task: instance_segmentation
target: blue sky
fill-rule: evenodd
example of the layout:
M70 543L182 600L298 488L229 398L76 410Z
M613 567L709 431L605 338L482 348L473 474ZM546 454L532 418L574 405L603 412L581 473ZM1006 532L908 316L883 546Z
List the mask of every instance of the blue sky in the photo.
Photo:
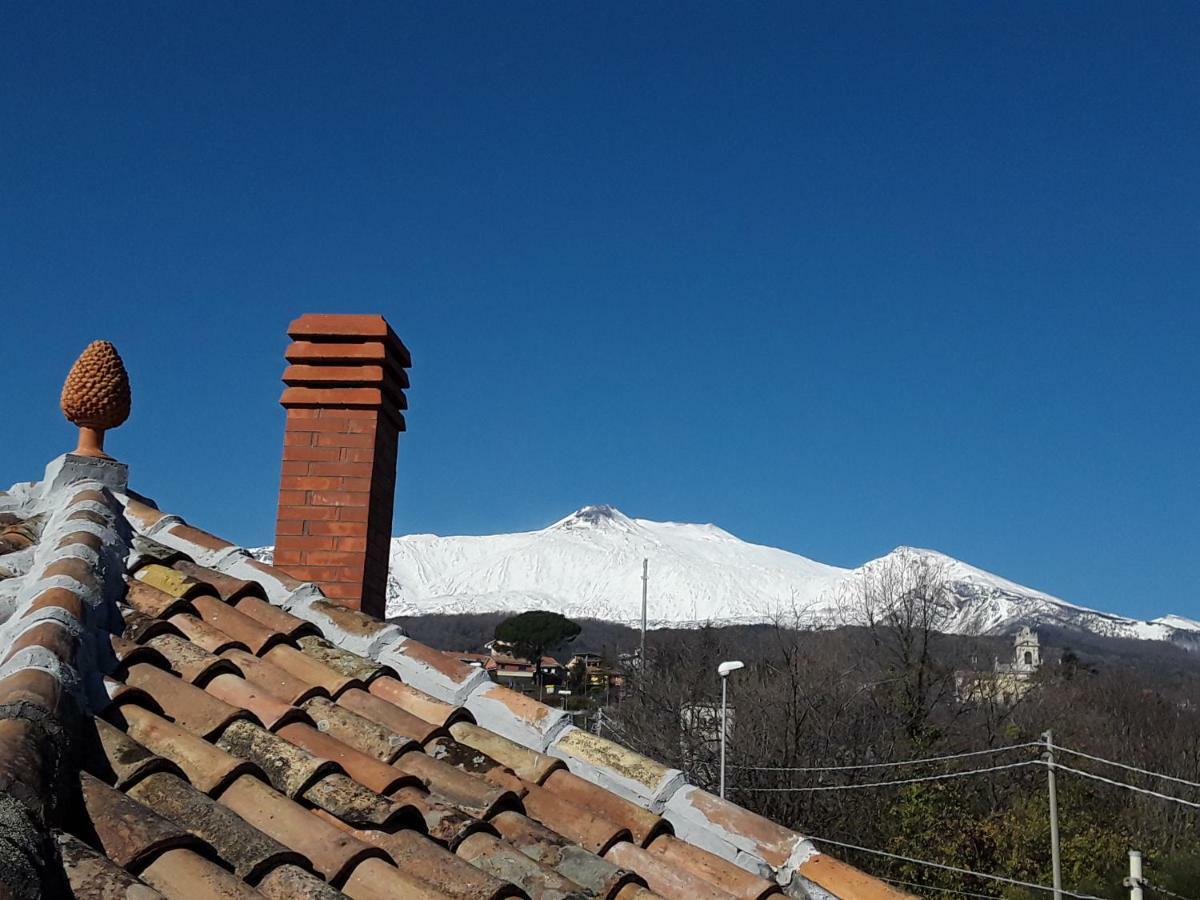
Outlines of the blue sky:
M850 566L904 544L928 546L1078 602L1137 615L1200 614L1199 424L1200 6L1177 4L327 4L7 4L0 34L0 294L3 298L5 431L0 466L5 483L37 477L49 458L74 445L56 397L74 355L97 336L116 341L134 380L134 415L107 443L130 466L135 486L205 528L248 545L272 539L282 426L278 397L287 322L304 311L383 312L414 352L408 429L400 450L396 532L477 533L537 528L588 502L610 502L639 517L715 522L742 537Z

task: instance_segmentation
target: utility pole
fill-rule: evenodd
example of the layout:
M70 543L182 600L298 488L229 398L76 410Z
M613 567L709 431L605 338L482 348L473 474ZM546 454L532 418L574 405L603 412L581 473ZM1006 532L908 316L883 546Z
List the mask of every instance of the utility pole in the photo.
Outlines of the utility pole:
M644 681L646 666L646 646L647 612L648 570L648 558L643 558L643 573L641 577L642 583L642 614L641 631L640 662L641 674Z
M1045 755L1048 771L1049 808L1053 879L1053 892L1054 900L1062 900L1061 864L1059 838L1056 786L1053 747L1052 732L1048 729L1042 736L1046 747Z
M1126 882L1130 889L1130 900L1143 900L1142 855L1140 851L1129 850L1129 876Z

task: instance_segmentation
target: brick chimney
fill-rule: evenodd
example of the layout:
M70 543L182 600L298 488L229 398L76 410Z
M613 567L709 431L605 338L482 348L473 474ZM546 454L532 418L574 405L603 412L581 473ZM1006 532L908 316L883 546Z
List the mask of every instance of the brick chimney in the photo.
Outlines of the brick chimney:
M274 564L298 578L316 582L331 600L383 619L385 611L398 434L405 429L403 414L411 356L382 316L305 314L291 323L281 404L287 411L275 546Z

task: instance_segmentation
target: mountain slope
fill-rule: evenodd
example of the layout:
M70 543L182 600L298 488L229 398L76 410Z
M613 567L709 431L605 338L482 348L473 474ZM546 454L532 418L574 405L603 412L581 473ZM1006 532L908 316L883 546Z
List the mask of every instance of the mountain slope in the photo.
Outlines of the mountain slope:
M650 559L648 618L652 625L765 622L780 618L815 626L845 621L846 603L855 596L855 583L871 570L916 555L935 563L951 586L956 609L944 629L956 633L1005 634L1023 624L1050 626L1111 637L1162 640L1200 651L1200 623L1176 615L1145 622L1085 608L1007 580L934 551L902 547L853 570L831 566L779 549L748 543L715 526L632 519L611 506L588 506L541 530L513 534L443 537L421 534L396 537L392 542L387 608L389 616L552 609L576 618L595 618L630 624L641 621L642 559Z
M641 621L641 559L650 559L648 618L655 625L770 621L780 615L819 624L838 620L839 600L853 594L852 585L867 570L896 557L917 554L931 559L943 570L958 603L947 630L962 633L1005 634L1021 624L1044 624L1109 636L1169 641L1200 650L1200 622L1173 615L1146 622L1088 609L1023 586L935 552L901 547L854 570L831 566L783 550L744 542L718 527L634 519L609 506L587 506L542 530L525 533L458 537L410 535L393 539L388 604L389 616L544 608L558 610L571 617L590 617L629 623Z

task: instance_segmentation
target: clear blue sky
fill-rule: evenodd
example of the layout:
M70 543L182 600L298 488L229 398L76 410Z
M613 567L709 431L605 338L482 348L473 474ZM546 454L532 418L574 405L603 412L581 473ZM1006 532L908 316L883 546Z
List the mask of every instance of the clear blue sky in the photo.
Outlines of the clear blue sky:
M134 486L205 528L248 545L272 540L282 426L278 397L287 322L304 311L382 312L414 351L409 428L400 451L396 532L476 533L537 528L588 502L610 502L639 517L715 522L742 537L853 566L899 544L926 545L1077 602L1139 615L1200 614L1200 430L1196 416L1200 375L1200 7L1194 3L664 4L651 3L5 4L0 31L0 283L4 340L3 483L38 477L46 461L74 444L56 398L70 361L91 338L115 340L134 380L134 415L107 445L131 465Z

